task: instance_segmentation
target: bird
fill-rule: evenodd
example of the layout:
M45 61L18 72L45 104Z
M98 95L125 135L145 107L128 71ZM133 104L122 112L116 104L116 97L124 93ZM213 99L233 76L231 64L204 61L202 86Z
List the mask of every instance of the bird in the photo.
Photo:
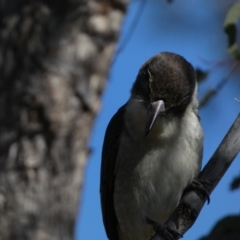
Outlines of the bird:
M149 240L154 233L153 227L146 222L147 218L162 224L167 220L178 204L184 191L197 176L201 168L203 149L203 134L198 111L197 83L196 76L193 66L183 57L177 54L169 52L161 52L152 57L142 65L133 84L129 100L117 111L108 124L103 143L100 179L100 193L102 213L106 234L109 240Z

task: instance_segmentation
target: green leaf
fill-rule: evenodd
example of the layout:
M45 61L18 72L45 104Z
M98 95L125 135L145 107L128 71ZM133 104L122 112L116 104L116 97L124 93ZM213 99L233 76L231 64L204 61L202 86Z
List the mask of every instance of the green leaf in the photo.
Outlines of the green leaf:
M240 238L240 215L230 215L223 218L217 222L209 234L209 235L201 238L198 240L220 240L218 239L225 240L239 240Z
M205 80L208 76L209 72L208 71L204 71L199 68L196 68L195 70L197 78L198 83L199 83Z
M212 89L208 90L208 91L200 101L199 106L200 104L200 108L201 107L205 106L208 102L217 92L215 89Z
M240 175L236 177L235 176L231 183L230 188L230 190L235 190L240 188Z
M239 47L236 40L237 38L237 31L236 24L238 20L240 17L240 2L233 4L228 11L224 23L224 29L226 33L228 36L228 51L235 59L240 60L240 56Z

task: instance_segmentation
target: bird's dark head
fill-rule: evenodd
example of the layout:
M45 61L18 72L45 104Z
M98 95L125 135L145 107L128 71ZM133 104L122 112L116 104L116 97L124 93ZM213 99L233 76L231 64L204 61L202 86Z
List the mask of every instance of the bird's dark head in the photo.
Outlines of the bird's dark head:
M192 99L196 84L196 79L195 72L191 64L179 55L167 52L158 54L150 59L141 67L136 80L132 88L132 97L143 100L150 112L149 122L151 126L147 126L149 132L158 115L171 113L181 116L184 112Z
M141 68L132 89L132 95L142 97L146 103L151 103L160 100L164 102L165 107L165 111L175 111L179 113L183 112L187 106L190 102L195 88L196 82L195 72L191 64L179 55L172 53L166 52L158 54L147 61Z

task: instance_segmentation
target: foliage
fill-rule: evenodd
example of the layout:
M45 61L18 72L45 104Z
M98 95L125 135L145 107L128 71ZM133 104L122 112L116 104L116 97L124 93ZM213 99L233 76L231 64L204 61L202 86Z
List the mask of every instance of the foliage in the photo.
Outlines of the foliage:
M240 223L240 215L231 215L233 216L228 216L223 218L217 223L216 224L211 231L208 236L205 236L198 240L220 240L218 239L225 240L239 240L240 238L240 227L239 229Z
M228 36L228 51L232 57L236 59L236 60L240 60L239 44L238 44L237 40L237 36L239 29L237 29L237 24L240 17L240 3L234 3L230 8L227 13L224 24L224 29L226 33Z

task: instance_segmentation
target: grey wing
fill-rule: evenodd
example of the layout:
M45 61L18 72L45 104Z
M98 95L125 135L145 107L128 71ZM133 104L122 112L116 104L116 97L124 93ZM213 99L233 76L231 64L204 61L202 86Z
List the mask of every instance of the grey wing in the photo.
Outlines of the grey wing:
M110 240L118 240L117 224L118 224L116 215L114 207L114 188L115 174L114 172L116 160L118 152L119 142L120 140L121 130L124 124L124 118L125 106L124 104L112 118L108 125L105 135L102 152L101 174L100 185L101 204L102 210L103 220L105 228L107 235Z

